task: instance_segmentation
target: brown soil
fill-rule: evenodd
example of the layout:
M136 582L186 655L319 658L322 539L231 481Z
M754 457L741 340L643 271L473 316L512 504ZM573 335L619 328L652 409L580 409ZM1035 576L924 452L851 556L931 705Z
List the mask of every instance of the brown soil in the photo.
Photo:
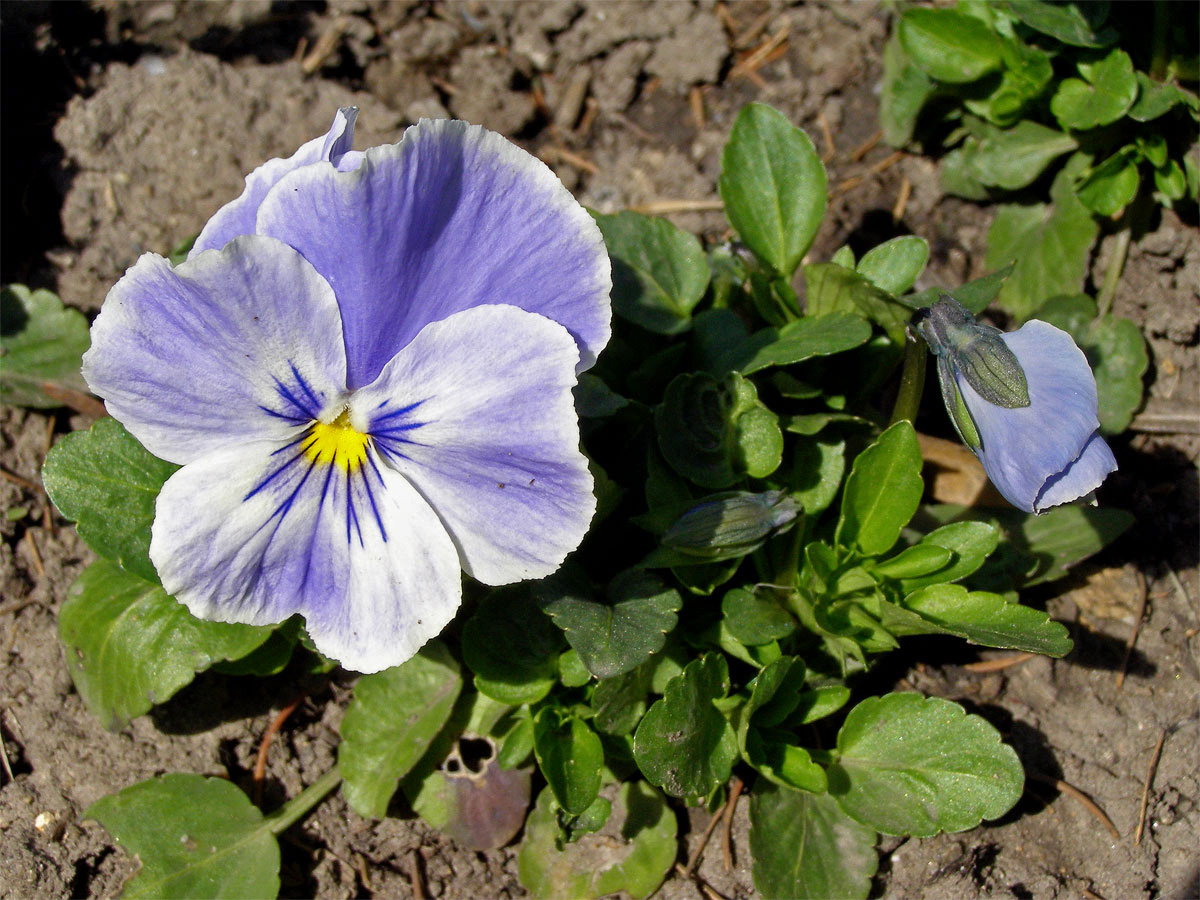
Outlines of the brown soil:
M551 163L581 201L605 213L632 206L667 211L676 224L717 239L725 226L712 207L722 145L738 108L752 99L773 104L806 129L826 154L834 200L812 257L822 259L847 240L858 249L906 231L928 238L934 253L927 283L953 284L981 273L989 210L942 197L932 162L879 146L853 158L876 130L876 94L887 13L873 4L629 2L416 3L126 2L99 0L92 4L4 3L4 280L50 287L69 305L94 312L112 284L143 251L166 252L239 191L246 171L324 131L336 106L359 105L359 148L394 139L417 116L454 114L499 130ZM913 643L884 674L917 690L959 700L999 725L1033 774L1023 802L999 823L931 840L887 841L874 895L898 898L1197 896L1198 734L1197 436L1200 245L1194 227L1167 213L1132 254L1115 307L1143 327L1152 352L1151 412L1174 423L1171 433L1132 431L1113 442L1121 467L1100 498L1138 514L1136 529L1067 582L1030 598L1073 626L1077 650L1065 661L1038 659L984 675L961 667L978 656L948 642ZM114 896L134 865L81 810L100 796L170 770L225 775L245 785L265 725L294 698L295 684L204 676L163 706L116 734L103 731L74 692L56 640L55 610L92 555L34 486L51 442L88 421L79 415L0 409L0 468L17 478L0 480L0 735L12 775L0 775L0 897ZM410 816L364 821L334 796L284 839L283 896L412 896L415 860L428 897L521 897L514 846L486 854L463 850ZM268 805L294 795L331 764L347 686L315 680L270 752ZM751 897L745 800L734 818L734 870L726 873L715 843L697 872L705 884L729 899ZM707 823L706 813L680 809L686 856ZM670 900L706 897L699 883L675 875L661 891ZM1161 737L1161 756L1148 792L1142 841L1135 840L1148 765ZM1077 787L1111 818L1117 837L1054 779ZM749 72L736 63L767 40L779 47ZM1144 596L1147 610L1127 665L1123 659ZM902 192L910 194L897 222L892 213Z

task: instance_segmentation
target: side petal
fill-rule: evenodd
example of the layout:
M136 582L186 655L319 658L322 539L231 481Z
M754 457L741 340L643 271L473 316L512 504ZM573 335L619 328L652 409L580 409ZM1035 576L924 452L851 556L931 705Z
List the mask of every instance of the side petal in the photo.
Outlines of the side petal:
M486 304L508 304L549 317L571 332L580 348L579 371L589 367L609 338L611 271L603 240L593 220L545 165L495 133L458 121L422 120L397 144L371 148L354 172L338 172L330 167L308 167L289 174L267 196L259 211L257 232L275 236L299 250L332 284L341 304L352 389L371 383L391 358L427 325L462 310Z
M109 410L152 454L182 465L236 442L257 439L284 440L313 420L345 391L345 360L337 302L330 287L301 255L275 239L244 235L218 251L208 251L173 268L163 257L146 253L111 290L91 330L91 347L83 357L83 374L92 390L104 399Z
M565 329L543 317L508 306L480 306L429 325L389 363L374 384L355 393L351 401L351 422L370 436L385 462L404 475L438 513L459 550L464 570L486 584L501 584L549 575L582 540L596 507L587 461L579 449L579 430L571 393L577 356L575 344Z
M206 249L219 249L235 237L254 233L257 211L268 191L286 174L298 168L325 161L338 166L353 144L354 126L358 111L357 107L344 107L337 111L329 132L302 145L292 156L285 159L275 158L258 167L246 177L246 187L239 197L219 209L202 229L189 255L189 259Z
M295 444L276 446L261 443L224 449L183 467L166 482L157 501L150 553L165 588L200 618L260 625L279 623L297 612L305 617L308 631L320 651L355 671L372 672L403 663L451 620L461 600L461 578L456 551L435 513L402 477L371 460L353 473L336 465L313 464Z
M1109 474L1117 469L1117 462L1106 442L1096 432L1085 446L1080 456L1064 470L1048 479L1041 492L1035 499L1034 511L1040 513L1051 507L1076 500L1096 490Z
M982 443L977 453L995 487L1015 506L1032 512L1048 481L1064 472L1077 461L1099 428L1095 380L1085 356L1069 335L1050 324L1033 319L1016 331L1002 336L1023 367L1028 386L1030 402L1027 407L1007 408L987 403L960 375L956 381Z

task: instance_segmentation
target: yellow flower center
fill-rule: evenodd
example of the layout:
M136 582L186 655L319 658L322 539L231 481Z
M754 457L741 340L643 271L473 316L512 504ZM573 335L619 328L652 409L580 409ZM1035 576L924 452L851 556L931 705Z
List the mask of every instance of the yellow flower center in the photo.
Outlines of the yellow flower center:
M356 472L366 460L370 437L358 431L350 424L348 411L343 411L330 423L315 422L304 447L305 455L315 464L333 464L350 473Z

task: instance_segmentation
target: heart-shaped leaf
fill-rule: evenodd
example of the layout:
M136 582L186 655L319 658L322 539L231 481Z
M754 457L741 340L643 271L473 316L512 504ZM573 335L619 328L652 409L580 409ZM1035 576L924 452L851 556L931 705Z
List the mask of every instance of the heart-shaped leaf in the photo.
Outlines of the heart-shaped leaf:
M723 654L710 652L688 664L682 673L667 684L664 697L653 704L639 724L634 739L634 753L638 766L649 781L661 787L670 795L696 801L705 798L728 779L739 751L734 729L712 703L726 696L729 689L728 670Z
M100 559L87 568L70 588L59 614L59 632L67 665L79 694L91 712L110 730L117 730L158 703L164 702L217 661L242 659L270 638L273 628L198 620L159 586L131 574L110 561Z
M1063 79L1050 102L1050 110L1064 129L1086 130L1115 122L1129 110L1138 94L1138 84L1130 57L1125 51L1115 48L1096 62L1079 62L1077 68L1082 77Z
M279 892L279 846L267 820L239 788L224 779L174 772L133 785L93 803L83 815L104 825L119 846L139 859L141 867L126 884L121 896L127 900L138 898L188 897L203 900L258 898L273 900Z
M1001 742L999 733L982 717L966 714L962 707L944 699L909 693L894 693L864 700L849 713L838 735L836 762L828 768L829 792L853 819L887 834L922 836L972 829L984 819L998 818L1014 805L1023 791L1024 772L1014 750Z
M42 475L47 493L64 516L76 522L80 537L98 554L112 560L143 579L157 583L158 576L148 554L156 498L164 482L179 467L153 456L114 419L100 419L86 432L75 432L64 437L48 454Z
M342 789L349 805L363 817L382 818L401 778L413 768L449 719L462 685L458 664L440 642L434 640L404 664L362 677L355 685L354 698L346 712L340 728L342 741L338 749L339 767L344 777Z
M590 672L598 678L607 679L633 670L664 646L665 635L675 628L676 615L682 604L680 594L651 573L641 570L629 570L617 576L609 585L605 603L590 599L586 586L571 584L564 579L546 581L541 592L545 602L544 609L563 632Z
M613 273L612 304L617 314L655 333L675 334L689 327L692 310L703 296L710 277L708 262L699 241L693 234L680 230L666 220L624 211L614 215L600 215L596 218L612 261Z
M755 783L750 802L750 840L754 885L761 896L773 898L801 898L805 900L825 900L832 898L867 898L878 863L875 831L847 816L829 795L795 791L761 778Z

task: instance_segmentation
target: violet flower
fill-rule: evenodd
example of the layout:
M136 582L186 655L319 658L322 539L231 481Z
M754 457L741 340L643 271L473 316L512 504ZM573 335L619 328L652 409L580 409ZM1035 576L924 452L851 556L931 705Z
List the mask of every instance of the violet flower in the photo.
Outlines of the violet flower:
M397 144L350 152L355 110L340 110L329 134L251 173L244 194L213 216L188 260L173 269L163 257L146 253L112 289L93 327L83 375L117 419L155 455L183 466L165 483L157 502L150 553L165 589L201 618L253 624L277 623L300 612L318 649L351 668L369 673L404 662L453 618L461 598L461 570L490 585L549 575L581 541L596 506L571 394L577 373L590 366L610 335L610 265L598 228L547 167L497 135L458 121L421 121Z
M1099 434L1098 401L1095 380L1085 356L1068 334L1045 322L1033 319L1011 334L977 323L968 311L949 296L945 295L918 319L917 327L935 355L945 405L964 442L977 454L993 484L1012 505L1035 514L1091 494L1117 466L1111 450Z

